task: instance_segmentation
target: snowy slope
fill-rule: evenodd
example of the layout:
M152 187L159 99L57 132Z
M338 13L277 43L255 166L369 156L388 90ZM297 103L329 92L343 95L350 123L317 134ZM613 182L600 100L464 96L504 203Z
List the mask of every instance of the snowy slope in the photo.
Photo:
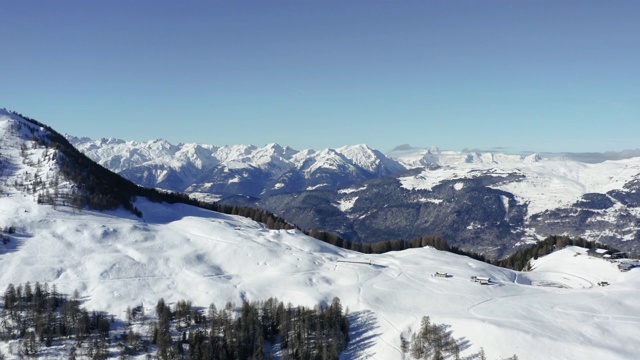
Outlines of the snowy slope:
M21 191L24 196L36 201L43 200L45 196L50 197L61 197L71 192L75 186L60 175L58 159L59 154L57 150L38 145L36 141L46 141L48 134L47 130L39 126L30 123L17 116L10 113L0 108L0 177L3 181L0 187L0 194L11 188Z
M191 299L195 305L206 307L211 302L221 305L228 301L256 300L277 297L286 302L311 306L338 296L350 310L355 333L349 358L402 359L398 350L400 333L418 328L422 315L429 315L435 322L450 324L455 335L470 342L469 355L483 346L489 358L505 357L516 353L520 359L627 359L640 349L636 338L640 323L640 303L634 300L640 294L640 281L637 270L621 274L612 263L573 254L583 249L566 249L539 260L532 273L516 273L463 257L426 248L378 255L363 255L324 244L293 231L272 231L246 219L219 214L185 206L156 204L140 199L136 205L146 215L144 220L136 219L124 212L101 213L86 211L80 213L38 204L17 194L11 194L0 202L0 226L15 225L18 230L17 242L0 255L0 288L4 289L9 283L46 282L67 293L78 290L89 308L122 314L127 307L141 305L151 309L161 296L170 304L180 299ZM483 286L468 280L474 275L491 277L495 285ZM564 284L565 288L526 285L543 281ZM431 277L437 271L447 271L452 277L444 279ZM597 288L594 283L605 280L611 282L608 288ZM339 261L362 261L373 265L349 263Z
M346 146L336 149L336 151L352 161L356 165L372 173L377 173L387 169L393 173L400 172L406 169L404 166L380 153L378 150L372 149L365 144L358 144L360 145Z
M520 359L629 359L639 352L640 304L636 299L640 293L640 279L637 269L621 274L612 263L586 257L582 248L568 248L538 260L531 273L518 273L431 248L415 249L378 255L365 255L327 245L295 231L272 231L253 221L178 204L172 205L152 203L140 197L135 205L145 214L142 220L124 211L99 212L84 210L79 212L66 206L37 205L35 197L9 185L3 186L0 201L0 227L14 226L16 231L8 245L0 245L0 290L10 284L45 282L66 293L78 290L87 308L123 315L126 308L142 305L150 312L160 297L171 303L186 298L198 306L278 297L281 301L310 306L338 297L350 311L352 342L343 355L344 359L402 359L399 334L418 329L422 316L429 315L434 322L451 325L454 336L465 341L463 356L472 356L482 346L490 360L517 354ZM12 184L17 177L38 170L38 164L23 160L17 143L34 144L13 131L16 119L1 113L3 184ZM473 276L491 277L493 284L485 287L469 280ZM594 285L600 281L608 281L612 285L603 289ZM450 273L448 278L432 277L436 271ZM37 146L28 156L35 159Z

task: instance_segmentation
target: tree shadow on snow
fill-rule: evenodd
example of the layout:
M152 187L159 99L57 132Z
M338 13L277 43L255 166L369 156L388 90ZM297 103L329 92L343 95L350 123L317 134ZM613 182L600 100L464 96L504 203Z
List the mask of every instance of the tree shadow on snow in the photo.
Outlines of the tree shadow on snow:
M0 255L8 253L16 252L22 245L22 244L27 238L31 238L31 236L15 233L10 234L2 233L0 236Z
M464 352L464 351L469 349L472 347L472 343L467 339L463 337L456 340L459 347L460 352ZM481 358L479 353L475 353L466 357L462 357L463 360L473 360Z
M379 327L374 313L368 309L363 311L355 312L349 314L348 318L350 325L350 341L346 349L341 353L340 358L342 360L358 358L366 358L375 356L376 355L369 350L376 342L381 333L376 331Z

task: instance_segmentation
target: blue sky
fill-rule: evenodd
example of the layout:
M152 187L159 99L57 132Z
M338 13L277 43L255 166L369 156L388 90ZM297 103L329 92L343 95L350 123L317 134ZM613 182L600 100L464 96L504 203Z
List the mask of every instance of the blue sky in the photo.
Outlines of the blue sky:
M112 137L138 141L161 138L174 142L196 142L220 145L281 143L297 149L335 147L362 142L385 152L401 144L457 150L468 148L560 152L611 151L640 148L640 1L534 0L380 1L147 1L1 1L0 7L0 105L37 119L64 133L95 138Z

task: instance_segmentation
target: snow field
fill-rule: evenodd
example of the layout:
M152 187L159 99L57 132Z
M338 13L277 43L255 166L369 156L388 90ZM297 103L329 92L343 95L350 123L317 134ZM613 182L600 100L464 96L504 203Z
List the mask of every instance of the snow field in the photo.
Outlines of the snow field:
M273 231L247 219L219 214L182 205L154 204L141 198L136 205L144 214L144 220L137 219L124 212L101 213L86 211L80 213L36 204L29 199L13 195L1 201L0 215L4 222L20 224L17 250L0 254L0 287L5 288L10 283L47 282L66 293L80 292L88 308L123 314L127 307L142 305L151 310L161 296L170 304L185 298L204 308L213 302L219 307L228 301L258 300L276 297L286 302L308 306L329 302L336 295L350 311L358 333L349 353L354 358L402 359L399 349L399 334L419 328L421 316L429 315L434 322L451 325L454 335L470 342L465 354L470 355L482 346L490 358L507 357L515 353L522 359L551 358L557 359L594 358L625 359L640 347L633 339L640 327L640 318L628 314L639 314L640 305L633 301L639 291L637 273L619 273L613 264L574 253L584 250L569 248L539 259L531 273L518 273L430 248L415 249L378 255L364 255L333 247L292 231ZM483 286L469 280L473 275L491 277L493 285ZM564 288L523 285L528 283L563 282ZM584 285L604 280L612 282L607 289ZM436 271L451 273L449 278L432 277Z
M42 283L55 284L60 292L71 294L78 289L85 307L124 316L125 308L143 305L149 314L161 297L170 305L183 298L204 309L213 302L220 308L228 301L237 303L276 297L285 302L308 306L329 302L337 295L352 317L352 341L342 357L350 359L401 359L399 335L417 330L422 316L430 316L433 322L449 325L455 337L463 341L463 356L472 356L482 346L490 360L517 354L520 359L633 359L640 350L640 304L637 300L640 290L639 269L621 274L614 264L586 256L584 249L567 248L535 261L531 273L515 272L431 248L413 249L379 255L363 255L328 245L294 231L272 231L252 221L182 205L155 204L141 198L135 205L145 215L141 220L124 211L98 212L36 204L34 197L4 185L0 203L0 227L15 226L17 230L8 246L0 245L0 290L9 284ZM13 161L9 176L34 171L31 165ZM470 280L472 276L490 277L493 285L481 285ZM3 155L15 161L19 156L3 148ZM0 114L0 129L6 130L6 115ZM434 278L434 272L448 272L449 278ZM593 286L602 280L612 284L606 287Z

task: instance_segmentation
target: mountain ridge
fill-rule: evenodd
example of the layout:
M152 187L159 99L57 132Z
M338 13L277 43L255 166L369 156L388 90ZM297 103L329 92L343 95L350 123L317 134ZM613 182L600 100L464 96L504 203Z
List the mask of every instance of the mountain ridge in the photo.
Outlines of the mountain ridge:
M381 157L379 152L363 144L334 149L291 151L298 164L294 167L289 159L260 156L256 162L254 154L274 154L274 148L288 149L276 144L262 146L223 147L226 164L202 171L193 166L190 172L199 176L194 183L182 188L174 186L173 191L184 191L196 197L219 200L228 205L241 205L261 208L302 227L334 232L352 242L373 242L420 237L427 235L441 236L452 245L487 255L502 257L512 253L525 244L538 241L552 235L565 235L603 242L634 253L640 252L640 202L634 192L640 189L640 158L635 157L597 162L583 162L557 155L531 154L506 154L472 151L448 151L432 148ZM166 171L168 166L161 156L152 159L153 166L129 167L121 175L145 185L139 174ZM129 147L101 159L96 149L87 152L107 167L111 159L128 160ZM170 185L172 177L179 178L175 173L167 173L164 184Z
M309 149L299 151L273 143L260 147L252 145L230 145L220 146L201 144L185 144L173 145L165 140L153 140L145 142L135 142L116 139L99 139L79 138L67 135L68 140L92 159L141 185L194 193L207 193L220 196L233 195L261 196L272 193L300 191L312 188L337 188L377 177L404 171L404 167L380 152L363 144L332 149L315 150Z

